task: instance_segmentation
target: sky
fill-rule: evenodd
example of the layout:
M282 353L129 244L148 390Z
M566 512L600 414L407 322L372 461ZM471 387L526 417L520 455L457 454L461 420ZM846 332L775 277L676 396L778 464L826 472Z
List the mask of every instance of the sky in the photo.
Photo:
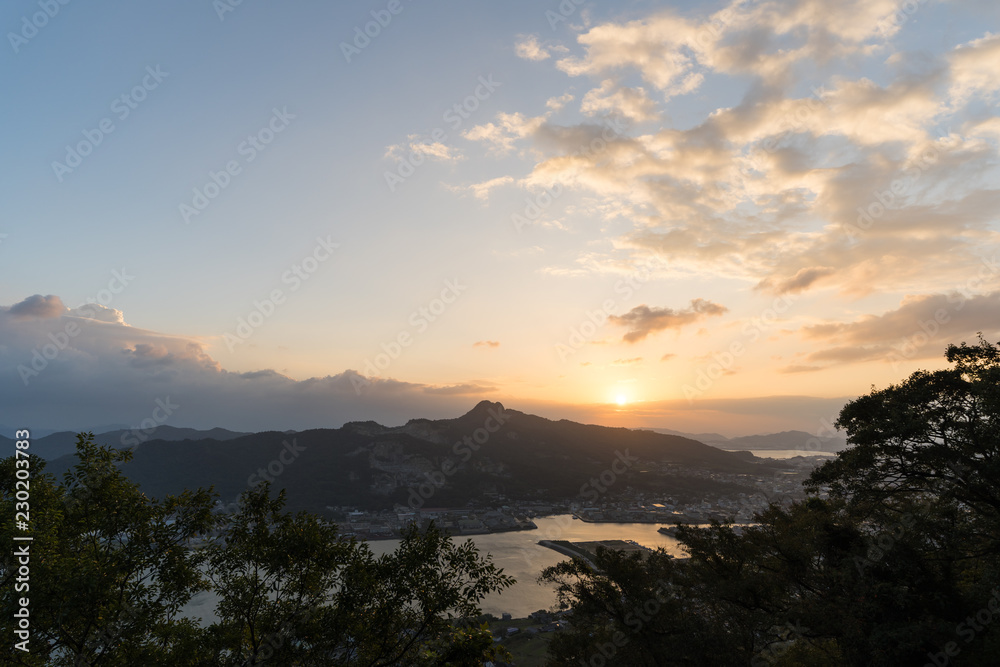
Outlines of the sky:
M371 418L384 424L461 415L483 398L554 419L739 435L795 429L816 433L828 427L844 402L924 368L942 368L948 343L1000 338L1000 114L1000 6L991 0L775 0L726 2L468 1L379 0L374 2L73 2L16 0L2 6L0 138L0 423L6 428L82 428L149 423L251 430L329 427Z

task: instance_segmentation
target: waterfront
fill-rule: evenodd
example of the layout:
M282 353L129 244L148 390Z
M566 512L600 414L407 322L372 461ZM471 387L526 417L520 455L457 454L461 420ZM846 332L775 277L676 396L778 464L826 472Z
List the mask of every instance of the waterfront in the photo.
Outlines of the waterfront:
M470 538L484 554L489 552L495 564L517 579L516 584L502 593L486 598L481 605L484 612L499 616L506 612L517 618L538 610L551 608L557 602L553 587L539 585L536 580L542 569L566 559L560 554L537 543L541 540L595 541L600 540L632 540L641 545L653 548L663 547L674 556L683 556L676 539L657 532L661 524L639 523L589 523L574 519L570 514L535 518L537 530L520 531L453 538L460 543ZM185 606L182 613L189 617L201 617L203 623L212 623L217 597L210 593L201 593ZM376 556L391 552L400 544L396 538L368 542Z
M836 453L831 452L807 450L755 450L723 450L726 451L749 451L755 456L760 458L783 459L793 458L799 456L804 457L819 456L831 458L836 457Z

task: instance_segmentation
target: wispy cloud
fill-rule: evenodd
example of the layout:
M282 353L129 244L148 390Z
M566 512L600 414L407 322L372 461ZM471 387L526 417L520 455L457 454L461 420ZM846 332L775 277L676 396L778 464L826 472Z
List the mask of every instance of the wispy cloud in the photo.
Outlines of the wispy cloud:
M608 317L609 322L616 325L628 327L629 331L623 337L624 342L635 343L656 332L669 329L678 329L709 317L720 316L729 310L723 306L701 298L692 300L690 306L684 309L658 308L641 305L634 308L624 315Z

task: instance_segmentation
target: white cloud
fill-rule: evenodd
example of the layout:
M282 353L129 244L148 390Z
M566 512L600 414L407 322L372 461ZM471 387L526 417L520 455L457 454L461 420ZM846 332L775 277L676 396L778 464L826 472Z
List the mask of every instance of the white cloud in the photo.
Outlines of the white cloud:
M950 94L953 104L960 106L976 95L989 100L995 99L1000 89L1000 36L988 33L983 37L960 46L950 54L951 89Z
M559 111L567 104L575 99L573 94L569 93L562 94L564 95L549 98L546 102L546 107L552 111Z
M590 90L584 97L581 103L581 112L591 115L606 113L617 114L636 122L640 122L657 119L658 115L655 103L648 97L644 88L640 87L633 88L620 85L611 79L604 80L600 87Z
M519 58L534 61L541 61L551 57L551 52L540 44L537 36L533 35L520 35L515 45L515 52Z
M514 179L510 176L502 176L469 186L469 188L473 193L476 198L485 201L489 199L489 195L491 190L497 187L513 183Z
M512 151L516 140L525 138L537 131L545 121L545 116L533 117L527 117L520 113L499 113L496 121L476 126L464 132L462 136L466 139L486 143L497 153L502 154Z
M443 162L456 162L465 158L455 148L444 144L440 142L430 141L417 135L409 135L406 142L388 146L385 153L385 158L398 159L405 159L412 155L431 159Z
M41 428L84 429L100 424L117 423L138 424L150 415L158 398L179 406L170 417L170 424L204 428L220 426L241 430L288 428L335 427L347 420L375 419L388 424L401 423L413 417L449 417L464 413L476 397L483 397L495 389L477 382L440 387L375 378L365 379L352 369L336 375L297 381L270 370L245 373L226 372L206 351L208 340L166 334L125 325L120 312L94 304L74 310L45 310L42 316L23 317L0 305L0 422ZM47 302L62 304L58 297L49 296Z
M656 252L669 259L674 273L734 279L784 294L832 287L852 299L876 291L928 292L943 282L958 282L981 253L1000 243L998 122L993 118L969 123L983 102L991 105L1000 86L1000 37L989 34L949 52L914 63L875 52L893 48L886 40L898 28L883 21L898 9L896 0L852 1L832 5L814 0L774 0L749 4L737 2L711 16L682 18L664 12L640 20L592 25L578 40L583 52L560 59L555 66L572 76L594 78L596 84L582 96L581 112L660 124L649 132L625 129L602 139L602 127L586 124L558 126L539 116L530 131L514 131L497 122L476 129L479 138L509 153L521 139L522 155L533 159L531 172L517 182L524 188L564 185L594 200L590 210L602 214L620 230L624 221L633 223L613 241L617 251ZM716 109L682 130L671 128L648 90L666 97L696 90L709 75L724 78L744 91L737 105ZM797 68L835 72L804 95L795 84ZM877 76L859 77L836 63L843 57L869 58ZM604 263L591 259L571 267L549 266L547 273L577 276ZM620 83L638 75L650 88ZM940 127L961 127L959 131L940 137ZM522 121L527 117L515 112L501 116Z

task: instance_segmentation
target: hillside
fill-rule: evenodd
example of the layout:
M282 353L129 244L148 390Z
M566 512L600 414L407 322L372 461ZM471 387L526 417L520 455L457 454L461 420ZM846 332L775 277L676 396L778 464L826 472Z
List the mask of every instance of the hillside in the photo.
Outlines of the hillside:
M458 506L499 493L513 499L574 499L580 495L582 486L617 465L615 488L662 488L662 478L655 471L673 465L727 473L766 473L767 468L691 439L651 432L549 420L484 401L460 418L439 420L414 419L399 427L388 427L372 422L351 422L338 429L317 429L295 433L265 432L221 440L148 441L135 450L133 460L122 469L150 495L157 496L212 484L227 502L261 478L274 477L276 488L287 488L290 506L317 510L331 504L389 508L394 503L407 503L413 489L426 484L428 506ZM681 477L675 483L693 492L720 484ZM72 454L51 462L47 471L60 474L75 462ZM640 460L625 469L618 454Z
M147 430L137 429L128 429L114 430L97 434L97 439L103 444L107 444L117 448L134 447L155 440L167 441L198 440L208 439L219 441L229 440L250 434L231 431L219 427L208 430L199 430L188 428L179 428L166 425L160 425ZM59 431L43 437L31 438L31 452L49 461L74 453L77 433L72 431ZM10 441L0 436L0 446L6 446Z

